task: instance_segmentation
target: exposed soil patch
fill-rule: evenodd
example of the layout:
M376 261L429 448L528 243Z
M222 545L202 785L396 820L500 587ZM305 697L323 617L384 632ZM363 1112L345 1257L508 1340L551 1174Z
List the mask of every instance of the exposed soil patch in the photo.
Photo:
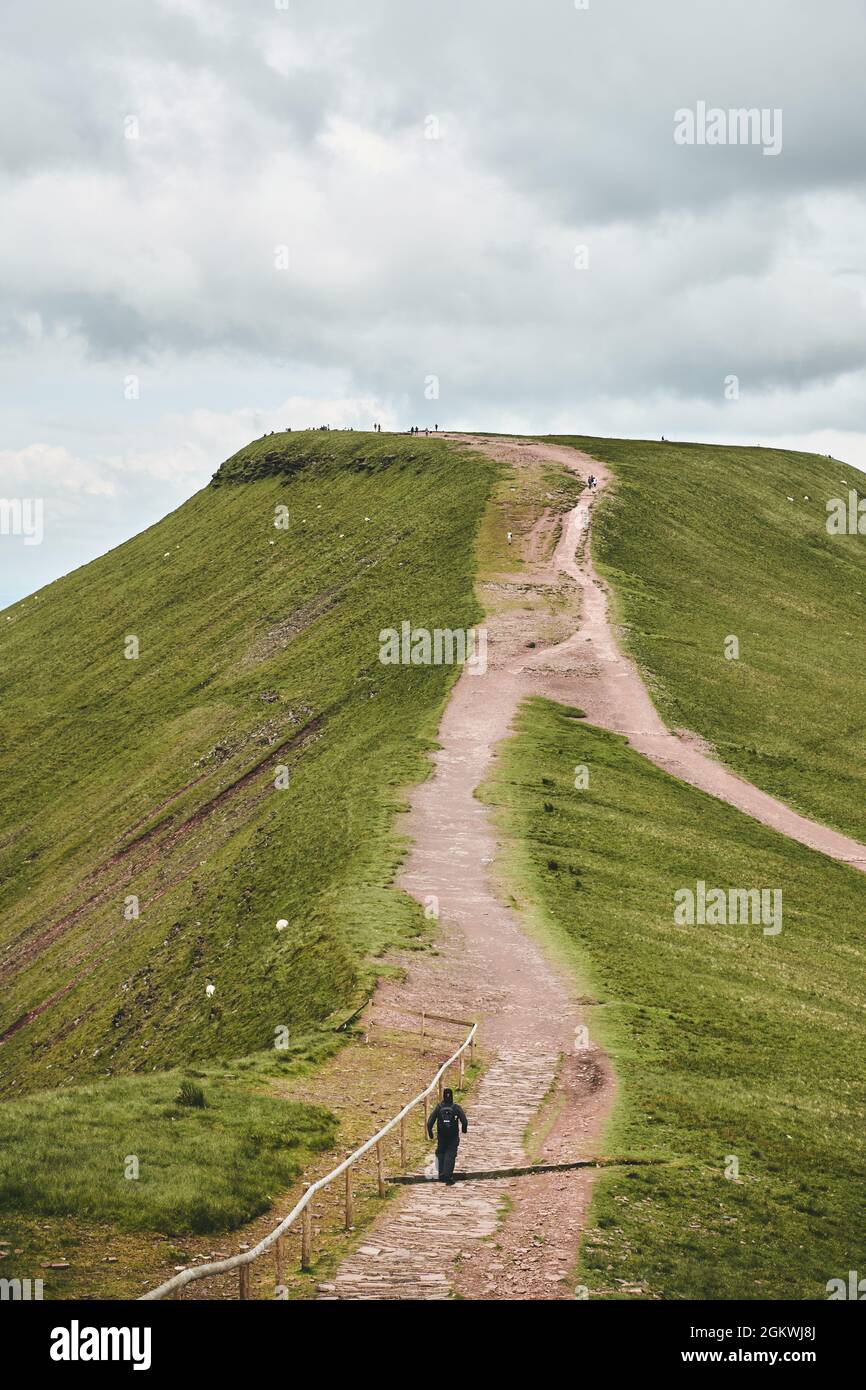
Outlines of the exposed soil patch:
M275 624L268 631L257 638L242 659L242 668L246 668L266 661L278 653L286 649L295 638L300 635L337 602L335 593L323 592L297 608L289 615Z

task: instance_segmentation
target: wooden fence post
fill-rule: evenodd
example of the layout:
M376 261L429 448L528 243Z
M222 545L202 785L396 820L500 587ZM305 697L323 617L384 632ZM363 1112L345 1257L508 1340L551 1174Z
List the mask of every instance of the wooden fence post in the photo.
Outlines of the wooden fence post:
M275 1285L277 1290L284 1285L285 1269L285 1238L281 1236L276 1239L275 1246Z
M385 1196L385 1188L383 1170L383 1162L381 1141L378 1141L376 1145L377 1176L378 1190L378 1194L381 1199Z
M351 1231L353 1224L353 1190L352 1167L351 1165L346 1169L345 1176L345 1231Z
M426 1141L427 1135L428 1113L428 1097L425 1093L423 1104L424 1137Z
M405 1171L407 1164L407 1155L405 1125L405 1117L400 1120L400 1157L401 1169Z
M462 1091L464 1087L465 1075L465 1054L461 1053L459 1069L459 1087Z
M250 1263L239 1265L239 1293L238 1295L240 1300L248 1300L250 1296Z
M470 1062L474 1061L475 1036L474 1032L470 1040Z
M312 1237L311 1214L309 1202L302 1210L301 1270L306 1271L311 1268Z

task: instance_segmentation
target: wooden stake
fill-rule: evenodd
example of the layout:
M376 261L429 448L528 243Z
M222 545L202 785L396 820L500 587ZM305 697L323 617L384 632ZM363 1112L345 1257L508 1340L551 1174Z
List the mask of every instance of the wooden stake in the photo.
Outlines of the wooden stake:
M459 1071L459 1087L462 1092L464 1087L465 1075L465 1055L461 1053Z
M346 1169L345 1176L345 1227L346 1231L351 1231L353 1224L353 1189L352 1168L351 1166Z
M239 1266L239 1300L248 1300L250 1296L250 1264L243 1264Z
M310 1204L309 1203L303 1208L302 1215L301 1267L302 1271L310 1270L311 1264L312 1236Z
M385 1188L383 1170L383 1162L381 1141L378 1141L376 1145L377 1174L378 1188L378 1194L380 1198L385 1197Z
M404 1171L407 1166L407 1155L405 1125L405 1117L400 1120L400 1159L401 1167Z
M277 1290L284 1285L285 1255L285 1237L278 1237L275 1243L275 1285Z

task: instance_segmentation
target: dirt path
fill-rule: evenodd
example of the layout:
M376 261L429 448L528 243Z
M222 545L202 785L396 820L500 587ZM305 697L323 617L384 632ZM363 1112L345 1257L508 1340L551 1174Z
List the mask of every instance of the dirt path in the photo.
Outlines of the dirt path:
M400 884L426 907L437 906L441 931L437 955L407 960L407 979L380 989L380 1003L396 1016L423 1008L480 1019L491 1064L470 1106L470 1133L461 1148L459 1167L507 1166L526 1159L521 1136L551 1091L555 1098L552 1124L536 1156L549 1162L595 1154L614 1091L608 1062L596 1048L575 1046L576 1029L583 1021L569 988L497 893L488 870L498 848L485 806L474 797L522 699L536 693L582 709L591 724L625 735L632 747L659 766L807 846L866 870L866 847L805 818L720 765L694 736L672 733L662 724L635 665L619 648L608 615L608 595L592 564L588 542L592 509L611 476L605 466L569 447L514 440L456 436L460 443L520 468L553 462L599 482L565 518L551 555L556 518L546 509L522 539L522 572L488 582L488 668L484 677L462 672L442 719L433 776L413 792L407 829L412 845ZM535 1176L506 1182L416 1186L384 1213L365 1245L341 1266L334 1283L321 1291L326 1298L444 1299L453 1295L497 1299L573 1298L569 1280L591 1191L592 1173ZM538 636L564 590L571 590L566 619L573 630L566 640L544 646Z
M728 803L767 826L817 851L866 871L866 846L802 815L724 767L707 752L698 736L673 733L664 725L633 662L620 650L609 619L607 592L594 567L588 542L591 513L599 494L610 481L610 472L602 465L564 446L539 445L544 457L558 460L585 477L588 467L599 480L598 492L586 492L566 520L554 557L554 570L571 578L580 587L582 616L578 630L566 641L531 658L526 667L537 675L536 691L584 710L589 723L625 735L634 749L671 774ZM507 460L527 447L497 440L488 451Z
M543 515L526 538L524 573L495 577L497 596L484 623L488 636L488 666L484 676L461 672L443 716L432 777L414 790L406 829L412 846L399 883L420 902L439 911L437 955L408 957L406 980L381 986L376 1001L395 1019L420 1009L481 1020L481 1040L490 1066L471 1100L469 1134L461 1145L459 1168L509 1166L525 1160L523 1134L559 1075L572 1103L562 1109L539 1153L551 1159L594 1155L614 1087L605 1057L575 1039L583 1018L570 989L526 932L515 912L499 898L488 870L499 848L486 809L474 794L486 776L497 744L507 736L520 701L531 692L537 676L522 663L539 624L538 605L557 589L549 558L537 559L554 519ZM361 1249L339 1268L334 1287L321 1290L325 1298L446 1298L456 1289L472 1298L572 1298L568 1280L594 1175L580 1171L497 1182L414 1187L386 1211ZM494 1245L479 1238L492 1233L507 1197L511 1212Z

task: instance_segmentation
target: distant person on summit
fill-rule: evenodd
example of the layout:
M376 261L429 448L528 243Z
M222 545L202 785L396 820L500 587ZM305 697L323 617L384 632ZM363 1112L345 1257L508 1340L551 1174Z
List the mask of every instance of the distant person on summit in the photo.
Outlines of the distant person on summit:
M454 1102L453 1091L447 1087L443 1093L443 1098L430 1115L427 1123L428 1137L432 1139L434 1121L437 1128L437 1142L436 1155L439 1181L452 1186L454 1182L454 1168L458 1152L461 1127L464 1134L468 1131L468 1120L462 1108Z

